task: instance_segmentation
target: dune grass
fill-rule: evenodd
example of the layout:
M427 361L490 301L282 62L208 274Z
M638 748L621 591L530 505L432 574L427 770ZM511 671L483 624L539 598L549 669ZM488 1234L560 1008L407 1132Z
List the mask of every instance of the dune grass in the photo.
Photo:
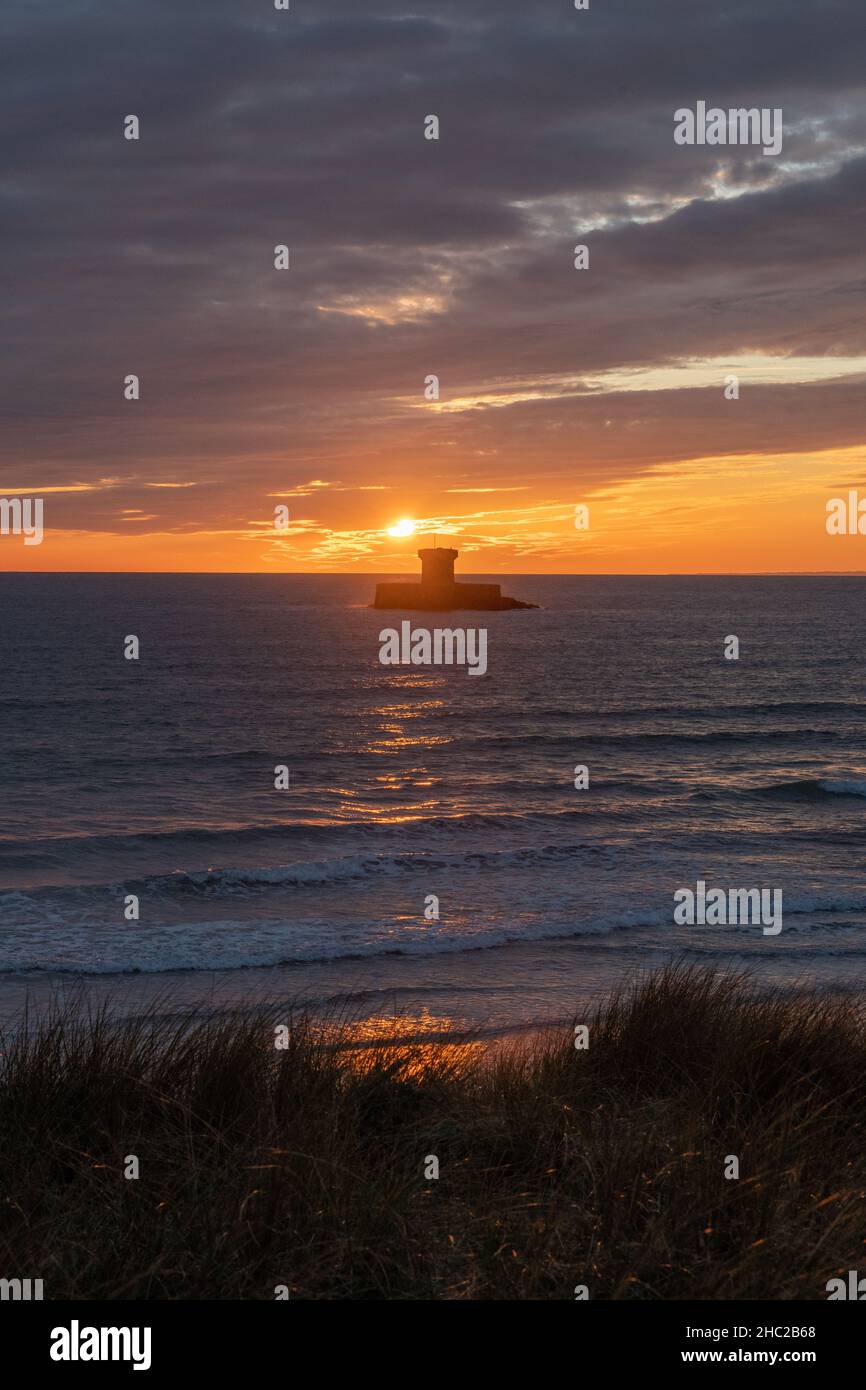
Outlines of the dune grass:
M587 1285L591 1299L823 1299L828 1278L866 1265L866 1029L860 1007L845 1000L756 995L745 978L675 965L638 980L589 1017L589 1048L578 1052L569 1030L483 1051L468 1045L414 1048L395 1040L359 1050L339 1045L341 1025L333 1024L326 1044L318 1025L296 1016L284 1051L274 1048L273 1014L224 1014L204 1022L171 1023L156 1015L120 1024L65 1008L6 1039L0 1066L0 1277L43 1278L46 1298L272 1299L279 1284L294 1298L481 1299L574 1299L575 1285ZM139 1179L123 1177L128 1155L139 1160ZM724 1177L729 1155L739 1159L739 1179ZM439 1161L439 1180L425 1179L425 1160Z

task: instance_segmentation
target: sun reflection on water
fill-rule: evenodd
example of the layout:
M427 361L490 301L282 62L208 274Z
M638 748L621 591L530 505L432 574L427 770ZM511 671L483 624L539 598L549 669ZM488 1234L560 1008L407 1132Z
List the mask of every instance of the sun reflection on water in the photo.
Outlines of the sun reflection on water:
M466 1021L445 1015L431 1015L426 1006L421 1012L371 1016L362 1019L322 1025L320 1032L321 1042L346 1054L344 1060L353 1070L365 1073L387 1068L396 1079L405 1079L435 1070L462 1069L483 1055L489 1047L489 1042L471 1036Z

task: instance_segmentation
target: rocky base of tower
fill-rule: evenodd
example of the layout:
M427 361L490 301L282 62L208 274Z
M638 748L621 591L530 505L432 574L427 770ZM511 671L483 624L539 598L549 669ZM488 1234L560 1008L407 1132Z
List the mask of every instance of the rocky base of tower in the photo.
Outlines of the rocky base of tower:
M388 582L377 584L373 607L379 609L395 609L431 611L455 611L462 610L495 611L538 608L538 605L524 602L502 595L499 584L479 584L456 581L450 584L433 585L416 582Z

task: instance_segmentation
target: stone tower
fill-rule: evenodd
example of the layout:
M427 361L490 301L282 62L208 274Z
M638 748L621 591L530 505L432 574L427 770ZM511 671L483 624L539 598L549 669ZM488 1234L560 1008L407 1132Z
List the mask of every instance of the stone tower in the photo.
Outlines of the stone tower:
M420 548L417 553L422 565L421 582L383 582L376 585L375 608L436 611L475 610L484 611L497 611L519 608L531 608L536 606L503 596L498 584L456 581L454 575L454 567L459 551L452 548Z
M454 567L458 553L457 549L445 548L422 548L417 553L422 565L421 584L430 588L441 586L453 586L455 582Z

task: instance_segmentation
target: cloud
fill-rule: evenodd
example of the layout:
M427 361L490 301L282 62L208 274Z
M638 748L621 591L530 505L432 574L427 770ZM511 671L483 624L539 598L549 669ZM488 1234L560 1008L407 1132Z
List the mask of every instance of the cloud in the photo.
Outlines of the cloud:
M57 494L55 515L69 528L109 534L137 509L167 535L245 535L245 517L269 516L271 498L318 497L324 558L353 563L387 544L377 490L413 514L442 512L446 492L605 486L650 474L659 463L718 455L852 447L863 441L860 381L827 380L866 357L862 231L866 209L865 10L858 0L842 0L824 12L805 0L731 0L721 8L683 0L537 8L512 0L445 0L423 16L385 0L360 15L356 4L328 3L281 12L228 0L149 0L146 6L79 0L46 10L28 0L7 0L0 23L7 73L0 97L7 152L0 182L0 249L7 282L0 306L0 417L17 484L32 477ZM783 107L786 139L778 161L746 148L676 147L672 113L700 98L715 104ZM713 378L743 366L742 400L727 404ZM291 246L291 271L274 271L273 246ZM122 139L126 114L140 116L141 140ZM590 270L573 270L573 247L590 246ZM422 138L427 113L440 116L440 141ZM141 400L124 400L123 378L140 376ZM440 402L424 401L428 374L440 377Z

